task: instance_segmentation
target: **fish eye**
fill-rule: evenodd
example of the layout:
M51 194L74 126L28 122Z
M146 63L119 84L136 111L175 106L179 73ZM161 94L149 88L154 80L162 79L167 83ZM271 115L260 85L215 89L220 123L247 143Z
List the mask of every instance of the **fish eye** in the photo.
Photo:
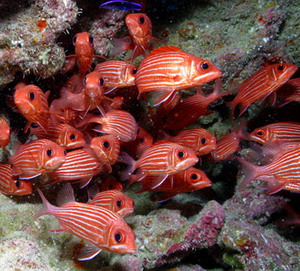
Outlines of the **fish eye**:
M140 143L143 143L145 141L144 137L141 137L139 140Z
M30 92L29 94L29 98L32 102L34 100L35 96L36 95L32 92Z
M104 141L102 144L104 148L109 148L110 147L110 143L108 141Z
M112 190L113 189L113 185L111 184L109 184L108 187L109 190Z
M46 153L48 154L46 155L50 157L51 155L52 157L53 152L52 154L52 149L48 149Z
M195 173L194 172L191 176L192 181L193 180L197 180L198 179L198 175Z
M201 141L202 144L205 144L206 142L206 138L202 138Z
M143 16L139 18L139 22L142 24L146 23L145 22L145 18Z
M178 155L179 158L184 158L185 154L183 151L179 151L177 155Z
M205 62L204 61L201 65L201 68L205 70L209 68L209 65Z
M90 44L93 44L94 40L93 36L89 36L89 40Z
M15 180L15 184L17 188L20 188L21 186L21 182L17 180L16 182Z
M137 68L135 68L132 70L132 74L136 74L137 72Z
M75 134L72 133L70 136L70 140L74 140L76 138Z
M102 78L99 79L99 84L102 86L104 83L104 79Z
M121 242L122 238L122 237L121 233L117 232L114 237L115 239L118 243Z
M86 77L84 77L83 82L84 85L86 85L86 81L87 81Z
M285 66L281 64L278 66L278 70L282 71L283 69L284 71Z
M261 131L261 130L257 132L257 135L262 136L264 134L263 131Z
M73 44L74 46L77 40L77 36L75 35L72 40Z
M33 128L38 128L40 126L36 123L31 123L30 127L31 126Z
M116 202L117 206L117 207L121 208L122 206L122 202L123 201L119 200Z

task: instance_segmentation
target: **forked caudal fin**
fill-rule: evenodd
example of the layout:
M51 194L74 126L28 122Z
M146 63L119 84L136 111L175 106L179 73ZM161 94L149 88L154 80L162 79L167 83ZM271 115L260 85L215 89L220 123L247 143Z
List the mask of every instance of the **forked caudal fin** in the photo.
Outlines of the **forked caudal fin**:
M48 214L55 215L56 211L60 208L51 204L46 198L40 189L37 189L38 192L43 202L43 208L34 215L34 217L35 219L43 215Z

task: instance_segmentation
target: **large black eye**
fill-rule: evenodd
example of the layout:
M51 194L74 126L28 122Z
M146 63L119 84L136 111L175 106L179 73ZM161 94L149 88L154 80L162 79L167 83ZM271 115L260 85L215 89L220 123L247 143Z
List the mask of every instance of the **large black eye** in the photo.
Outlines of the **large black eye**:
M257 134L257 135L262 136L263 134L263 132L262 131L258 131Z
M178 153L178 157L181 158L185 157L184 156L184 152L180 151Z
M285 66L284 68L284 65L280 64L278 67L278 70L282 70L280 71L284 70Z
M136 74L137 72L137 68L135 68L132 70L132 74Z
M31 126L33 128L38 128L40 126L36 123L31 123L30 127Z
M93 44L94 41L93 36L89 36L89 40L90 44Z
M86 77L84 77L83 82L84 85L86 85L86 81L87 81Z
M119 208L121 208L122 204L122 201L120 200L118 200L117 203L116 203Z
M35 96L36 95L32 92L30 92L29 94L29 98L32 102L34 100Z
M144 137L141 137L139 140L140 143L143 143L145 141Z
M112 190L113 189L113 185L111 184L109 184L108 187L109 190Z
M209 67L209 65L205 62L201 64L202 69L208 69Z
M15 184L17 188L20 188L21 186L21 182L19 181L15 181Z
M74 140L76 138L75 134L71 134L70 136L70 140Z
M198 177L198 175L194 173L191 175L191 179L196 180Z
M118 242L121 242L122 238L122 235L120 233L116 233L114 237L116 238L114 239Z
M202 138L201 141L202 144L205 144L206 142L206 138Z
M140 23L143 24L145 23L145 18L144 17L140 17L139 20Z
M109 148L110 147L110 143L108 141L104 141L102 144L104 148Z
M77 36L75 35L72 40L73 44L74 45L75 45L77 38Z
M102 78L99 79L99 84L102 86L104 83L104 79Z
M48 149L46 153L48 154L46 155L50 157L51 155L52 157L52 149Z

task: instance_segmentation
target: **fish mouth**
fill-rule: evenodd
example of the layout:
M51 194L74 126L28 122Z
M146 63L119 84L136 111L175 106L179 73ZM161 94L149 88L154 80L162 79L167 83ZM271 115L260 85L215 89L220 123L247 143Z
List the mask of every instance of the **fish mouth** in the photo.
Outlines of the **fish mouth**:
M32 103L31 103L26 99L18 98L20 99L17 99L15 100L15 104L18 106L22 106L24 107L25 105L25 108L22 109L23 113L26 114L30 114L28 113L32 110L35 110L35 108Z
M217 70L218 71L212 71L208 73L199 75L200 76L195 77L194 81L200 81L202 82L201 85L209 82L222 77L222 75L221 71Z
M254 135L251 135L250 133L250 139L253 141L257 142L261 144L264 144L266 142L264 140L259 137L258 137Z
M63 163L67 160L66 159L65 157L57 157L53 158L49 160L45 163L45 168L48 170L53 170L58 169L61 165L62 167Z

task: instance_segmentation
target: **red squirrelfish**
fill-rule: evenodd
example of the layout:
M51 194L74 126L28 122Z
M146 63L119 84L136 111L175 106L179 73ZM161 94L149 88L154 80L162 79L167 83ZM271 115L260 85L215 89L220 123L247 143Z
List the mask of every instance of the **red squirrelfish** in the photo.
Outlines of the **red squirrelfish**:
M244 167L245 178L240 184L238 189L241 191L253 180L256 179L267 181L269 189L269 193L275 193L283 189L291 190L296 192L300 192L300 148L298 143L294 148L290 149L291 148L284 149L278 153L272 162L266 165L262 166L257 166L250 163L244 160L245 159L237 158Z
M9 144L10 140L10 127L8 122L4 117L0 118L0 148L4 148Z
M108 191L103 191L96 194L93 198L88 201L89 204L97 205L110 210L119 215L123 217L127 216L133 213L134 211L134 204L132 199L121 192L117 190L106 190Z
M139 181L148 175L160 176L161 183L170 175L178 173L192 166L198 162L198 158L193 150L189 148L182 146L172 142L166 141L160 141L155 144L144 152L139 160L133 163L133 166L130 172L134 172L136 169L140 169L140 172L136 174L135 181Z
M139 96L144 93L150 92L154 92L154 105L158 105L163 102L172 98L176 91L204 84L221 77L221 73L213 64L208 61L182 51L176 47L166 46L165 47L157 48L144 58L139 67L136 74L136 85L139 91Z
M279 95L284 97L284 99L283 104L279 105L282 106L290 102L295 101L300 102L300 78L296 78L290 80L279 89L278 92Z
M133 141L136 137L138 129L138 126L134 118L131 114L126 111L122 110L111 110L103 116L99 116L91 117L86 123L93 123L93 122L101 124L101 129L94 129L95 131L103 133L111 134L117 137L120 141L125 142Z
M14 95L14 101L21 114L31 123L38 123L46 132L48 128L49 108L47 98L50 92L46 94L37 86L30 84L32 85L28 85L21 87L17 86Z
M109 178L105 180L100 183L100 191L112 190L116 190L121 191L123 190L123 188L122 184L115 179L113 178Z
M131 64L124 61L116 60L109 60L96 65L94 72L97 72L103 79L104 77L105 84L105 88L109 88L106 92L106 94L112 91L117 88L133 86L135 85L135 75L137 71L137 67Z
M120 141L113 135L102 135L104 136L94 137L91 142L90 145L91 148L103 164L107 164L111 165L115 163L116 163L117 160L120 152Z
M38 139L30 142L19 147L17 151L11 158L12 168L14 176L19 175L19 179L29 179L33 178L42 174L48 173L55 170L61 166L66 160L65 149L57 144L47 139Z
M94 205L72 201L64 204L60 207L57 207L49 203L41 191L38 188L38 192L44 203L44 208L34 216L37 217L47 214L55 216L60 221L60 229L53 232L68 232L88 242L88 243L81 252L78 260L89 260L95 257L102 250L117 253L135 253L136 249L134 233L124 220L120 216L105 208Z
M271 143L295 142L300 142L300 123L290 122L277 122L279 123L275 123L264 126L256 129L252 132L251 131L250 136L251 140L255 141L262 144Z
M204 172L201 170L192 167L188 169L176 174L169 176L163 183L159 184L159 181L156 176L148 176L144 178L141 182L143 188L138 192L140 193L146 191L153 191L162 192L159 197L159 201L164 201L169 199L176 195L176 194L190 192L212 186L211 185L211 182Z
M19 180L18 178L14 178L12 174L12 169L11 164L5 163L0 163L0 192L6 195L20 195L18 196L24 195L28 195L32 194L32 181L28 180L24 181L25 180Z
M239 88L237 95L232 102L232 113L234 116L235 109L238 104L241 104L240 112L239 115L242 115L251 104L257 101L267 97L288 81L291 76L296 72L298 68L296 65L285 63L281 63L279 64L274 64L264 67L255 73L244 81Z
M82 187L86 186L91 180L93 176L97 175L98 173L102 171L103 164L90 148L84 148L68 152L67 154L65 163L59 168L49 174L51 181L46 184L52 184L58 182L65 181L80 182Z
M205 155L209 153L213 150L216 149L216 139L211 133L204 129L200 128L194 128L196 129L192 129L184 130L180 132L175 136L168 139L169 140L183 146L189 147L195 151L196 155L200 156Z

